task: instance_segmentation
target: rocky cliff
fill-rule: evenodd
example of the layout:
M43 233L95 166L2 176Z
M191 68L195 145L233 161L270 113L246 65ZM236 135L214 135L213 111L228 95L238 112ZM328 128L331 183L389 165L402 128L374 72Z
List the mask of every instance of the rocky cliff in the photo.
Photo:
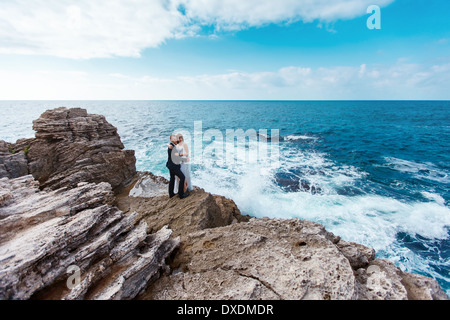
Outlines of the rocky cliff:
M105 116L88 114L86 110L77 108L71 109L60 108L44 112L40 118L33 122L33 128L36 132L36 139L22 139L13 144L0 141L0 177L15 178L30 173L40 184L41 188L50 188L55 190L64 186L75 187L80 182L108 182L115 189L122 187L129 183L136 173L134 151L124 149L116 128L106 121Z
M180 245L168 261L169 267L138 299L193 299L197 300L214 299L315 299L396 300L417 299L421 300L448 299L435 280L419 275L403 272L388 260L375 259L375 251L371 248L344 240L325 230L324 226L310 221L297 219L256 219L241 215L239 210L231 200L218 196L212 196L197 187L186 200L170 199L166 196L167 180L148 173L141 173L139 181L131 191L117 197L116 205L125 212L138 212L149 225L154 225L156 230L166 223L180 239Z
M5 178L0 180L0 299L27 299L31 298L48 299L122 299L133 298L145 288L150 279L157 277L160 271L165 265L165 259L179 244L179 238L172 238L170 229L163 227L152 235L147 232L148 227L145 221L140 221L135 213L126 215L110 204L115 199L109 183L81 183L77 188L40 191L37 181L30 175L10 180ZM79 283L72 290L68 289L67 281L70 267L75 267L80 273Z
M435 280L419 275L403 272L387 260L376 259L374 249L343 240L327 231L322 225L304 220L257 219L242 215L232 200L195 188L190 197L182 200L167 196L167 181L150 173L136 172L134 152L124 150L116 129L102 116L88 114L86 110L61 108L45 112L33 125L37 137L12 143L0 142L0 299L301 299L448 299Z

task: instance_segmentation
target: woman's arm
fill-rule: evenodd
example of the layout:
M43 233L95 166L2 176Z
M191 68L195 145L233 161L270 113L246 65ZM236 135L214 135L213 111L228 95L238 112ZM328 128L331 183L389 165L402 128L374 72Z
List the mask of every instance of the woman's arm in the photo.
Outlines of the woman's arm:
M172 150L174 147L172 144L167 144L168 148ZM182 155L178 153L174 153L175 156L180 156Z

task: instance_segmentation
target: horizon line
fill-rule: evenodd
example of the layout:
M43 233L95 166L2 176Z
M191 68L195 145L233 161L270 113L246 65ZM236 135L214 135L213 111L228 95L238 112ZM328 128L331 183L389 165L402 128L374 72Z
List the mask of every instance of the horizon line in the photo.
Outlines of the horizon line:
M342 101L342 102L347 101L400 101L443 101L448 102L450 99L0 99L0 102L6 102L29 101L27 102L36 101L153 101L176 102L181 102L183 101L188 102L193 101L216 102L326 102L333 101L337 102Z

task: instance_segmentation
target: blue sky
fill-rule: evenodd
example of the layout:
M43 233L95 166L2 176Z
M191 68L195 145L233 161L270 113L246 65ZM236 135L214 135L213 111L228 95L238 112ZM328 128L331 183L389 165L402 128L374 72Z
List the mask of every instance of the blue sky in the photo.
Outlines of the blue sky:
M116 0L80 1L60 0L3 0L0 11L0 99L109 99L273 99L277 100L286 99L450 99L450 85L450 0L337 0L333 1L315 0L245 0L172 0L134 1ZM371 3L381 7L381 30L369 30L365 23L370 16L365 10Z

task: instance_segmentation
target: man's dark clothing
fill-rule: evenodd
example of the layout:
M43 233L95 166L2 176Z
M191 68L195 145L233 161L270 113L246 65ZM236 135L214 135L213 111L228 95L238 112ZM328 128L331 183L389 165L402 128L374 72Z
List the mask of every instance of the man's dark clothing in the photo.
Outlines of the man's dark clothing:
M169 196L171 197L175 195L174 191L175 177L179 177L180 181L179 180L178 195L181 197L184 193L185 175L182 173L180 164L175 164L172 160L171 154L174 149L172 149L168 148L168 160L165 166L169 169L170 173L169 192ZM175 146L172 142L171 144L175 149Z

